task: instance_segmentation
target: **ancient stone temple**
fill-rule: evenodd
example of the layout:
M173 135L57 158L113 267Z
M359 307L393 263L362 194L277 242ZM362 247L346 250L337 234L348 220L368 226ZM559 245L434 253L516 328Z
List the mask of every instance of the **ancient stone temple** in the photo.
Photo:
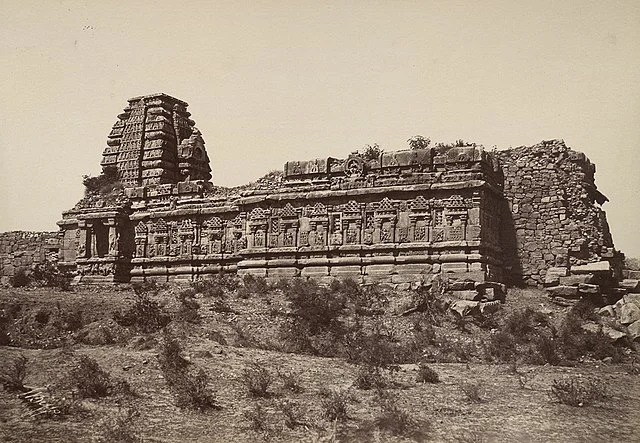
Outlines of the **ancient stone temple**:
M78 282L193 279L221 272L261 275L270 278L302 276L324 279L347 275L363 282L378 281L397 283L429 280L438 273L450 273L461 279L504 281L517 268L522 276L520 258L550 265L555 264L558 255L569 256L573 243L558 235L557 255L518 244L518 239L526 240L531 234L526 220L513 220L513 213L524 214L525 202L518 203L518 209L505 198L503 169L497 155L477 146L440 146L384 153L372 157L354 153L346 158L326 158L286 162L282 176L263 186L248 186L237 190L213 187L203 138L188 114L186 102L161 94L132 98L108 136L102 167L115 166L124 190L114 195L86 197L59 222L63 239L59 264L77 271ZM511 175L507 177L509 197L519 199L521 193ZM542 189L534 205L550 202ZM550 209L542 216L560 218L561 213ZM502 156L502 162L518 161ZM610 242L602 241L602 253ZM562 230L563 222L553 229Z

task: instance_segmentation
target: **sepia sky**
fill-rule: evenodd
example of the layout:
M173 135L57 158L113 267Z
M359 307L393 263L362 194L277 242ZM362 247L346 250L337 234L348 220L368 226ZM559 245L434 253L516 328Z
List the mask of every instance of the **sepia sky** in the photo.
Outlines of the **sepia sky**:
M605 205L616 247L630 256L640 256L640 1L311 1L307 0L233 1L46 1L2 0L0 4L0 155L0 230L57 230L55 222L83 196L82 174L97 175L106 137L128 98L162 91L185 101L206 141L215 184L231 186L253 180L291 160L342 155L376 142L385 150L405 149L407 138L418 134L448 143L460 138L500 149L533 144L545 139L562 138L573 149L584 152L597 166L596 185L611 201Z

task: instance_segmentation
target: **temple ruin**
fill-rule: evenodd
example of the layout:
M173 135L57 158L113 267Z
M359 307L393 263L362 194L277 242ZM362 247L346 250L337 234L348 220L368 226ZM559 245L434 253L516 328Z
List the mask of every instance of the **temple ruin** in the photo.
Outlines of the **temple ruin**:
M108 195L88 195L59 220L59 265L76 272L76 282L85 283L194 279L222 272L259 275L272 279L283 277L352 277L362 282L409 283L428 280L442 272L464 280L541 284L549 268L607 261L614 271L620 268L621 254L615 251L601 203L607 200L594 186L595 168L583 154L571 150L559 139L532 146L491 153L476 145L435 145L368 156L356 152L343 159L330 157L286 162L283 172L263 182L235 189L215 187L211 182L211 170L204 140L187 110L187 103L164 94L132 98L113 126L101 162L103 168L115 167L123 189Z

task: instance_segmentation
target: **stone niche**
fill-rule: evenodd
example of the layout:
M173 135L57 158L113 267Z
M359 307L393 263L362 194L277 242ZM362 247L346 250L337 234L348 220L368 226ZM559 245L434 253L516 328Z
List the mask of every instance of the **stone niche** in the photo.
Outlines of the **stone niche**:
M284 277L311 277L318 278L351 277L362 282L410 283L430 280L435 274L444 273L459 279L506 281L518 271L535 284L546 266L556 265L563 252L577 249L577 233L586 231L579 226L568 234L572 217L570 202L561 204L563 186L575 183L560 177L580 175L570 165L585 163L574 154L554 145L555 152L566 153L566 168L553 174L553 195L546 192L545 179L553 169L535 164L540 173L531 181L524 154L517 150L501 156L508 173L507 196L505 200L504 173L497 155L477 146L445 146L383 153L373 159L355 153L343 159L331 157L287 162L279 180L233 190L213 186L204 142L183 101L161 94L133 98L118 119L108 138L101 165L115 166L126 189L114 198L85 198L59 222L62 233L61 265L77 271L77 282L87 282L196 279L221 272L258 275L273 279ZM556 249L528 247L526 242L549 232L560 243ZM598 200L601 196L592 185L592 170L583 166L574 168L589 176L580 182L583 192ZM610 236L604 235L587 247L609 252ZM526 198L529 187L534 196ZM600 259L586 254L588 260Z

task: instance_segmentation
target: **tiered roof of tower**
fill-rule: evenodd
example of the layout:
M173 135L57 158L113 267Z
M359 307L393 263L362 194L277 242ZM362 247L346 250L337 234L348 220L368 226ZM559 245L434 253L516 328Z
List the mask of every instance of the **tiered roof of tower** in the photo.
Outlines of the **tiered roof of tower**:
M103 168L111 166L117 167L120 180L124 185L130 187L174 183L187 180L202 180L209 181L211 177L211 169L201 133L195 126L195 122L189 118L191 114L187 111L188 103L164 94L160 93L146 96L135 97L128 100L129 104L119 116L109 135L101 164Z

